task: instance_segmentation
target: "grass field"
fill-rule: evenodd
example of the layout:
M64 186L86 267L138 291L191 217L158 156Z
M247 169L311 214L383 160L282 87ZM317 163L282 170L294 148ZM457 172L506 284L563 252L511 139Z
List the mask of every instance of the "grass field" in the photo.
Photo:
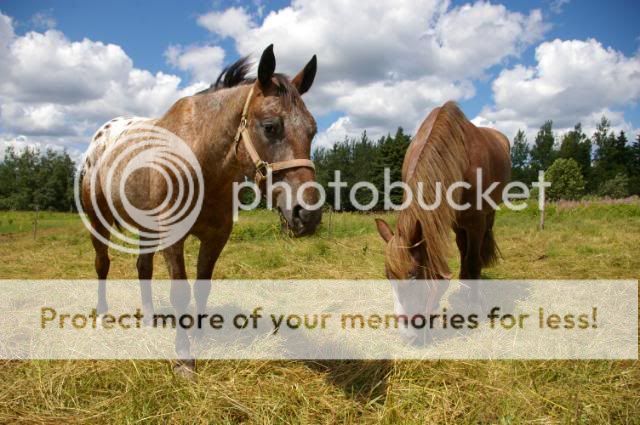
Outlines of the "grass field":
M0 370L0 422L48 423L77 422L100 423L376 423L640 423L640 364L636 361L336 361L326 362L286 361L201 361L194 383L175 378L167 361L3 361ZM532 208L519 212L501 211L496 220L496 233L504 258L497 267L482 272L489 279L640 278L640 203L637 199L618 204L594 202L586 205L553 205L548 208L545 231L537 230L538 214ZM293 240L280 234L277 216L267 210L243 214L215 270L215 279L303 278L384 278L382 246L373 224L374 215L350 214L325 214L321 230L313 237ZM32 238L33 213L0 213L0 278L94 278L93 253L86 230L75 215L55 213L40 213L37 239ZM112 252L111 278L136 278L135 256ZM190 275L194 275L198 244L189 240L186 257ZM158 256L154 277L167 278L166 269ZM452 270L458 269L458 258L451 256Z

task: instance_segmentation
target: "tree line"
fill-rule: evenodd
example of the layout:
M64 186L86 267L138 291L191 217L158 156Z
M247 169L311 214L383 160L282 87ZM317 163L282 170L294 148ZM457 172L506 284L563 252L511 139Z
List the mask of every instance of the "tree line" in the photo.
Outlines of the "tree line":
M511 152L512 168L512 180L528 184L537 179L539 170L546 170L546 178L553 183L547 194L553 199L578 199L585 195L605 196L617 198L640 194L640 134L631 143L624 132L614 133L609 120L603 116L592 136L586 135L579 123L572 130L558 137L553 133L553 121L547 121L541 126L532 143L528 142L524 131L518 131L513 140ZM9 146L0 165L0 210L32 210L36 208L43 210L70 211L75 209L73 187L75 164L66 152L26 149L18 152ZM400 181L402 164L411 138L400 126L393 136L389 134L376 140L370 139L365 130L358 138L346 138L330 147L317 148L312 155L317 167L317 181L325 188L328 203L335 205L336 188L328 186L334 180L335 172L339 171L341 180L348 185L340 191L340 210L352 211L357 209L349 199L349 190L357 182L371 182L382 195L384 188L384 169L390 169L390 182ZM372 191L360 188L355 197L358 204L367 205L372 201ZM391 191L392 201L398 205L403 196L400 188ZM372 210L383 209L383 200L381 195Z
M0 164L0 210L32 210L71 211L75 210L74 193L74 177L76 168L74 162L66 152L57 152L49 149L44 152L34 149L24 149L19 152L9 146L5 151L4 159Z
M583 131L580 123L576 124L573 129L558 138L553 135L553 121L546 121L538 131L532 144L528 143L525 133L520 129L514 138L511 152L512 166L512 179L529 183L537 179L539 170L546 170L546 178L553 183L549 190L549 194L552 199L578 199L585 195L591 195L615 198L620 198L632 195L640 195L640 133L631 143L623 130L616 134L611 129L611 123L606 117L602 117L594 132L590 137Z

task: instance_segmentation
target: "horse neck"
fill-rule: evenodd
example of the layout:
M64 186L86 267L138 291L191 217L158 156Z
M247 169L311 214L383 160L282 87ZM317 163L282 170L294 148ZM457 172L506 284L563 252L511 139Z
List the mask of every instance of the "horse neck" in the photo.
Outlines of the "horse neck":
M203 176L207 189L213 196L217 192L229 190L234 181L242 182L248 166L237 159L234 141L239 122L251 85L242 85L186 97L178 100L160 120L158 124L177 135L189 145L201 165Z
M409 186L414 194L413 201L409 207L401 211L398 220L398 230L407 235L412 235L418 221L421 225L422 236L426 243L427 259L427 267L430 272L449 273L447 258L450 243L449 238L450 231L456 222L457 210L446 200L446 190L455 182L462 181L469 164L466 148L467 141L463 131L450 131L446 126L444 131L440 131L431 138L422 158L409 182ZM418 202L417 197L422 194L424 205L430 206L436 204L437 208L430 207L426 209ZM455 191L454 201L459 204L461 196L461 189ZM437 191L440 191L440 203L437 205ZM452 146L453 142L459 145Z
M196 115L199 122L203 123L200 141L194 148L203 165L215 165L213 171L217 171L218 178L230 181L242 181L244 175L242 167L236 156L235 136L239 126L242 113L251 86L242 85L202 95L202 99L198 99Z

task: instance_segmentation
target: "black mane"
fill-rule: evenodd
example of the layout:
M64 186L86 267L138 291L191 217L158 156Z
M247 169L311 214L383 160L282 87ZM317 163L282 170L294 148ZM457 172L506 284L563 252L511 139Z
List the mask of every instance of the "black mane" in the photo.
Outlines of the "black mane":
M246 56L239 59L232 64L224 68L213 84L208 88L195 94L197 95L211 93L222 89L235 87L240 85L253 84L257 79L253 77L246 77L253 64L250 60L250 56ZM278 87L278 94L290 101L293 101L292 93L297 90L292 84L287 76L276 72L273 77Z

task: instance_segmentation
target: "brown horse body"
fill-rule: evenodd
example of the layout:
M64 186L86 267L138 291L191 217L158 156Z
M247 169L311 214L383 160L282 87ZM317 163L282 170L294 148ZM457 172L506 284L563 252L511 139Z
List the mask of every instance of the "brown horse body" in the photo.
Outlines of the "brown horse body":
M396 235L383 220L377 220L378 230L386 243L386 271L388 278L396 280L431 279L449 279L451 275L447 262L450 231L454 230L461 261L460 279L480 279L482 268L492 265L499 255L493 232L495 209L487 200L477 203L478 190L485 191L493 185L493 190L488 197L496 203L500 203L504 187L510 179L510 151L508 139L502 133L490 128L479 128L469 121L455 103L449 101L441 107L434 109L425 120L409 146L403 164L403 180L417 196L422 196L427 206L436 199L437 182L441 182L443 192L455 182L464 182L469 186L452 191L452 200L459 205L470 203L472 207L461 211L454 208L444 199L438 208L431 211L423 209L415 199L409 207L399 213ZM426 309L434 309L447 285L437 285L429 295ZM482 170L482 179L478 186L477 177L478 168Z
M316 71L316 57L291 81L283 75L274 73L276 61L270 45L261 56L256 82L245 78L249 65L244 58L225 70L211 88L195 95L179 99L162 118L148 122L180 137L195 155L201 168L204 186L203 204L195 222L182 240L162 250L171 276L171 302L178 318L185 313L191 298L184 258L184 241L189 234L200 239L196 279L193 290L197 313L204 312L210 291L214 266L231 233L232 223L233 182L243 182L246 176L253 176L255 170L244 145L236 143L235 137L244 107L248 105L247 127L255 149L263 160L270 163L309 158L311 141L316 131L316 124L300 96L311 87ZM137 223L129 221L121 199L113 195L113 205L107 205L105 180L112 163L97 161L103 149L99 149L87 158L81 185L81 202L94 231L108 240L112 229L98 219L100 213L111 226L117 213L126 223L135 227ZM146 170L123 183L128 200L138 208L151 209L160 206L167 195L167 182L158 171ZM275 203L290 227L298 234L313 233L320 220L321 211L307 211L298 206L287 207L276 192ZM107 312L105 281L109 270L108 244L94 234L92 240L96 255L95 266L99 281L97 313ZM137 264L145 319L153 316L151 286L154 252L139 255ZM274 174L273 182L286 182L295 191L301 184L316 179L312 169L297 166ZM182 371L192 370L194 363L191 359L189 339L184 328L177 327L176 348L178 357L186 360L179 364ZM310 205L317 201L317 190L307 189L302 196ZM97 173L97 185L91 186L87 174ZM250 99L249 94L252 87L254 91ZM98 131L96 139L104 132ZM132 125L131 132L138 131Z

